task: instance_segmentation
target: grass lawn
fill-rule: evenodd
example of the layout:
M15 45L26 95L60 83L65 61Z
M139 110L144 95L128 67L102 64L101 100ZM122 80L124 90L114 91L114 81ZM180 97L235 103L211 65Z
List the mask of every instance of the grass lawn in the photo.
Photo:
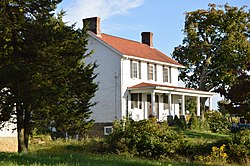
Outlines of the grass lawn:
M69 141L67 142L62 141L46 141L42 143L30 143L30 152L26 154L8 153L0 153L0 165L14 166L17 165L31 165L35 166L44 165L69 166L67 165L92 166L140 166L167 165L165 166L185 165L189 166L194 165L203 165L205 164L185 163L175 162L161 161L142 159L137 158L133 157L114 155L108 154L97 154L91 153L85 150L84 142ZM202 133L196 132L186 131L186 135L190 138L187 138L195 141L194 142L198 139L206 140L210 141L228 137L225 135L221 135L209 133Z
M202 132L198 131L200 132L196 131L186 130L184 132L187 136L189 138L186 138L192 141L196 141L202 139L200 140L211 142L216 141L221 139L225 139L229 138L229 135L215 133L207 132Z

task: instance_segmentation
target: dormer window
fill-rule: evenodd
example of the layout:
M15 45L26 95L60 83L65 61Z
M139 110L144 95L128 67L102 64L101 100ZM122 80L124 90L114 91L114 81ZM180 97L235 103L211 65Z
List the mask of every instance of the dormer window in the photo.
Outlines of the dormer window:
M169 74L170 76L169 72L169 68L167 67L163 67L163 82L169 82Z
M140 73L141 67L140 68L141 64L141 63L137 61L131 61L131 78L136 78L134 79L139 78L140 80L141 76L140 77L141 73L141 71Z

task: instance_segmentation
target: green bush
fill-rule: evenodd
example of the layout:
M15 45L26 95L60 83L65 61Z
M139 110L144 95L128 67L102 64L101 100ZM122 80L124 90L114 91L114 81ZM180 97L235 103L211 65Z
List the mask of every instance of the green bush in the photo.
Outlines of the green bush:
M187 125L187 127L191 130L199 130L200 128L200 124L198 123L200 123L198 118L194 112L191 112L191 116Z
M122 153L130 153L128 154L139 156L151 158L158 158L166 156L172 154L174 154L183 142L183 135L171 129L166 122L162 123L157 123L155 118L152 118L148 120L143 120L136 122L127 121L126 125L124 126L120 124L116 124L114 127L114 132L108 136L106 140L109 148L109 152Z
M175 114L173 122L174 126L178 127L179 129L184 130L188 127L187 126L185 118L180 118L176 115Z
M223 117L221 113L217 111L210 111L209 113L208 111L205 115L207 122L211 131L217 133L226 134L230 132L231 124L227 119L228 118Z
M250 164L249 158L250 156L250 130L243 130L236 133L232 134L232 141L229 145L229 149L228 151L230 160L234 162L248 164Z
M228 151L228 155L231 162L236 162L242 164L250 164L249 159L249 147L248 149L245 145L241 144L231 143L230 145L229 143Z

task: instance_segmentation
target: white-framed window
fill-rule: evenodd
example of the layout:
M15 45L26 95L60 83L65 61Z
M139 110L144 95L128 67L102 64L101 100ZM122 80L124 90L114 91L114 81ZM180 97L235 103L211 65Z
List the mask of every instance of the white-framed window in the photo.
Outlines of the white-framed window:
M131 96L131 109L137 108L142 109L142 93L132 93Z
M130 64L131 66L131 71L130 75L131 73L131 78L139 78L140 80L141 76L141 62L139 61L132 61L132 59Z
M155 65L153 64L148 64L148 80L154 80L155 74Z
M169 102L168 95L164 94L163 95L163 108L164 110L169 109Z
M104 135L108 135L113 132L113 127L111 126L104 126Z
M170 76L169 72L169 68L167 67L163 67L163 82L169 82L170 78L169 80L169 74Z

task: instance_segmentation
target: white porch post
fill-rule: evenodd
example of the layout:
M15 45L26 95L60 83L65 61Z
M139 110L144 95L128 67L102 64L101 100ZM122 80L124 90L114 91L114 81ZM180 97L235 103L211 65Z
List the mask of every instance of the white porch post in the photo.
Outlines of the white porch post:
M153 110L151 110L153 115L155 116L155 93L153 90L151 93L151 109Z
M132 116L130 113L131 113L131 93L128 93L127 100L128 100L127 103L128 104L127 109L127 115L125 115L129 118L130 118L130 114Z
M209 97L209 110L212 110L212 97Z
M172 110L172 97L171 92L168 96L169 110L169 115L173 115L171 114Z
M185 115L185 95L182 95L181 106L182 115Z
M197 116L198 116L202 115L200 113L200 96L197 96Z

